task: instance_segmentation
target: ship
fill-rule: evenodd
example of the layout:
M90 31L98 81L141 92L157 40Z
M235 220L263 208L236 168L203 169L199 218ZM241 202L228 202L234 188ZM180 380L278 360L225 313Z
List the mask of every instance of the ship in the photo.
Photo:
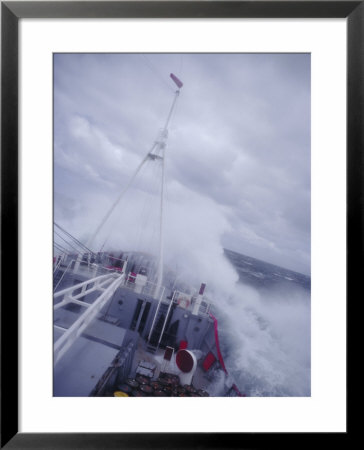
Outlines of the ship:
M59 238L54 243L53 270L53 396L59 397L170 397L243 396L226 367L220 347L218 322L211 298L207 295L208 287L203 280L196 286L181 278L178 273L165 267L163 256L163 207L164 159L169 123L183 84L175 74L169 74L176 88L172 104L162 131L104 217L87 243L83 243L58 223L54 222L54 235ZM157 255L144 252L119 249L93 250L95 239L131 186L136 176L147 161L154 161L162 166L160 209L159 242Z

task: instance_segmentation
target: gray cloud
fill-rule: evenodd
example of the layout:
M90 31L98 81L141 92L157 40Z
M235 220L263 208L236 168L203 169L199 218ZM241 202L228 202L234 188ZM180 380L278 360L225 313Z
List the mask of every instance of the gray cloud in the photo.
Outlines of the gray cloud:
M172 100L174 87L168 73L175 72L184 82L170 129L166 162L166 225L170 227L167 232L197 249L216 248L216 256L222 246L304 273L310 273L310 56L305 54L147 54L57 54L54 60L54 110L55 218L78 237L90 234L123 187L143 156L151 146L163 124ZM145 179L138 182L135 192L143 190L150 192L150 198L155 197L149 185L153 180L144 173ZM167 237L170 253L182 252L173 239ZM186 236L180 221L193 236Z

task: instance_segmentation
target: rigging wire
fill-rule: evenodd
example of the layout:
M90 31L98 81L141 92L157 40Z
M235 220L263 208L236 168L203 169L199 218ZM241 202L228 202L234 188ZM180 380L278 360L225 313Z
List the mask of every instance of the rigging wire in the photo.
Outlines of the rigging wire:
M54 241L53 244L53 245L55 248L63 253L68 253L69 251L69 250L62 246L58 243Z
M146 161L146 163L141 171L135 179L133 183L130 187L135 189L137 197L137 200L134 199L134 204L137 204L141 195L141 203L140 208L141 212L140 217L135 217L135 223L139 223L140 227L135 227L131 230L124 229L123 231L132 237L132 234L134 234L136 248L142 248L142 233L145 232L146 227L152 223L152 221L147 222L151 215L151 211L153 207L153 203L145 193L153 193L159 181L156 175L156 170L158 170L158 161ZM128 196L124 196L123 200L118 204L118 208L114 212L114 220L111 221L108 232L107 232L103 243L99 251L102 252L109 240L118 220L120 220L120 208L122 205L126 209L128 209L125 203L126 202L130 201ZM138 181L140 181L142 174L146 173L149 168L152 182L148 186L138 185Z
M99 252L102 252L109 239L119 217L116 213L122 201L125 202L125 195L128 190L133 186L138 178L138 175L147 161L148 156L153 150L156 144L154 143L150 150L141 162L132 176L129 180L127 184L124 188L119 196L113 204L111 208L106 215L96 231L92 240L94 240L97 234L101 229L104 226L109 222L109 231L103 235L105 236L104 241L99 250Z
M150 151L146 153L146 154L142 160L139 164L132 176L129 180L127 184L113 203L102 220L93 234L90 238L87 244L89 247L93 243L96 237L102 228L109 219L112 214L119 203L121 199L132 184L143 166L151 156L153 151L160 143L157 141L155 141ZM180 91L178 90L174 92L174 98L165 124L163 129L163 133L167 132L167 128Z
M135 173L132 181L124 191L122 196L120 197L118 202L115 204L114 208L108 218L105 222L105 225L108 221L108 231L104 233L105 238L99 250L99 253L103 251L113 232L117 223L120 219L121 207L124 207L125 210L128 210L128 206L126 202L130 201L128 196L125 195L129 190L134 188L136 184L138 179L138 175L142 172L142 167L140 167L140 172ZM147 161L142 164L144 165ZM130 209L130 204L129 207Z
M80 249L76 247L69 242L64 238L55 230L54 229L54 233L69 246L74 249L77 253L80 253Z
M141 249L149 247L150 252L153 253L153 245L155 242L149 234L145 233L145 229L152 233L157 226L158 217L157 219L158 209L153 200L159 189L160 177L158 177L160 170L160 160L154 160L144 167L149 170L151 181L147 188L148 192L152 197L144 195L143 198L143 202L141 210L141 217L139 231L136 242L138 247ZM143 242L143 237L149 238L147 242Z
M142 59L149 68L160 80L168 89L174 91L173 87L170 85L156 68L147 57L145 54L138 55L142 57Z
M174 98L162 132L161 142L156 141L153 145L152 150L146 154L146 155L137 168L129 182L113 204L111 208L107 213L103 220L99 225L93 236L89 241L90 243L94 240L97 234L113 212L125 193L134 181L140 170L150 157L158 155L156 151L153 155L152 153L153 149L156 147L161 149L162 153L162 182L161 191L160 214L160 231L158 265L158 270L157 287L160 287L163 274L163 247L162 232L163 196L164 188L163 190L164 176L164 147L166 143L162 141L167 137L167 129L174 112L174 108L180 92L179 90L174 91ZM179 88L183 85L176 83Z
M58 224L55 222L54 221L54 225L58 228L69 237L85 250L88 252L93 253L92 251L81 242L78 240L64 229Z

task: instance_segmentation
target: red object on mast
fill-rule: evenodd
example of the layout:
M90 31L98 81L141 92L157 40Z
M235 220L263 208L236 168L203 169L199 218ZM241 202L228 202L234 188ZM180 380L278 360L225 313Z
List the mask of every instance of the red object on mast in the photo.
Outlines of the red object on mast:
M179 88L180 88L184 85L183 84L172 72L170 75L170 76L175 83L178 87Z

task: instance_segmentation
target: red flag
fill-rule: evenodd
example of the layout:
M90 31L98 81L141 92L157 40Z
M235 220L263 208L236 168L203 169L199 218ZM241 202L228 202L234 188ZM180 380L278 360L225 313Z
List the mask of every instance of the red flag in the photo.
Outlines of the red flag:
M172 72L170 75L170 76L175 83L178 87L179 88L180 88L184 85L183 84Z

